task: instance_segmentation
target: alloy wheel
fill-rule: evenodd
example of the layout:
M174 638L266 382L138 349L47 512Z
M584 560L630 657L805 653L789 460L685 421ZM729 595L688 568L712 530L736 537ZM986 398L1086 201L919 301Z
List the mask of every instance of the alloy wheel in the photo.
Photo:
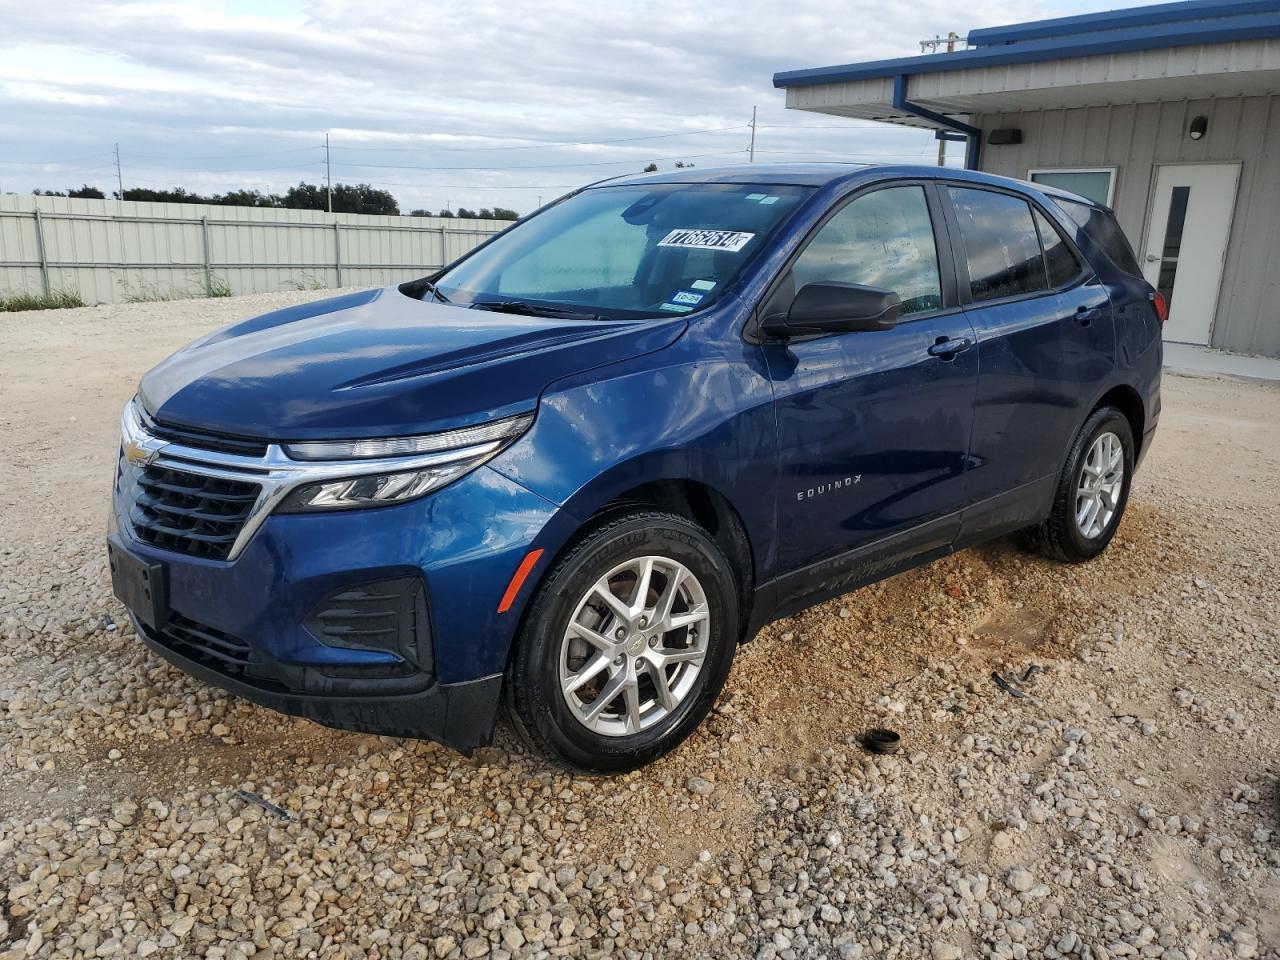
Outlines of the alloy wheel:
M1083 463L1078 481L1075 500L1075 516L1078 529L1085 538L1094 539L1100 536L1108 529L1114 518L1119 504L1124 482L1124 451L1122 443L1115 433L1104 432L1094 440Z
M684 565L667 557L645 556L622 562L596 581L576 605L560 644L559 675L560 690L575 719L587 729L604 736L628 736L644 731L673 714L691 692L706 659L711 622L706 593L695 575Z

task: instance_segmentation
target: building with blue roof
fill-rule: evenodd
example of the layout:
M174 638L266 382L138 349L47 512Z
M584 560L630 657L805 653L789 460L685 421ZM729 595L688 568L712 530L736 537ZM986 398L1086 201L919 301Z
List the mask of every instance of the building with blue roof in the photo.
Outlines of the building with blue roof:
M971 168L1065 188L1112 206L1138 253L1148 279L1171 300L1166 339L1280 358L1280 0L1186 0L970 31L962 51L783 71L773 77L792 109L933 129L941 139L962 141L965 164Z

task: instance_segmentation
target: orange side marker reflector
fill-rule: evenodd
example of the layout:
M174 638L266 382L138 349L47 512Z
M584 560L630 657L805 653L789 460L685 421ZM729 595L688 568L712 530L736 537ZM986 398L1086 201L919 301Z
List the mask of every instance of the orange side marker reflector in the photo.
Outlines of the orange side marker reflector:
M528 552L522 561L512 577L497 609L497 613L504 613L509 610L528 576L544 552L542 548Z

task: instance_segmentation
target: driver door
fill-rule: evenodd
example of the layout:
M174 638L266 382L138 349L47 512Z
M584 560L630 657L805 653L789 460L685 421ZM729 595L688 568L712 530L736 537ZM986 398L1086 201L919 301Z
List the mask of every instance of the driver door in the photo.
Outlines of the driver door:
M839 207L812 237L765 308L785 310L798 289L812 282L839 280L897 291L903 304L899 322L890 329L824 335L762 344L774 390L778 448L779 605L827 589L850 588L924 554L947 552L959 528L959 512L965 505L965 473L978 372L975 330L956 304L950 249L932 185L911 182L871 189Z

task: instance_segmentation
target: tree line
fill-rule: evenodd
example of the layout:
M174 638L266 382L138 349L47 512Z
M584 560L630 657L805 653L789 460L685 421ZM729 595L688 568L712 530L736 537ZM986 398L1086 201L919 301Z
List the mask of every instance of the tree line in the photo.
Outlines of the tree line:
M170 189L126 188L123 192L113 191L112 197L121 200L318 210L328 210L328 195L324 186L303 182L281 194L265 193L255 189L232 190L225 193L203 195L178 187ZM339 184L332 187L332 212L383 215L400 215L400 210L394 197L387 191L365 184ZM446 209L435 213L425 209L414 209L408 216L426 217L430 216L514 220L520 217L515 210L496 206L474 210L462 207L455 212ZM101 189L86 184L81 187L64 191L34 190L35 195L91 199L106 199L106 194Z

